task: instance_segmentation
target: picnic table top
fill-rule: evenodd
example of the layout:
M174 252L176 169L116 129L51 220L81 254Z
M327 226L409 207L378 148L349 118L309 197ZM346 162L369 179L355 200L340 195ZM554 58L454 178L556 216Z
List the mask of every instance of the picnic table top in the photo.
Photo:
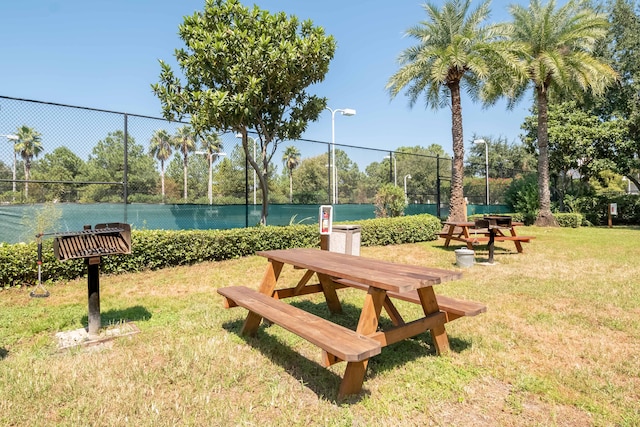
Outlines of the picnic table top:
M309 248L295 248L280 250L263 251L256 253L270 260L285 264L289 264L335 278L346 279L385 290L402 293L462 278L462 272L435 268L395 263L369 258Z

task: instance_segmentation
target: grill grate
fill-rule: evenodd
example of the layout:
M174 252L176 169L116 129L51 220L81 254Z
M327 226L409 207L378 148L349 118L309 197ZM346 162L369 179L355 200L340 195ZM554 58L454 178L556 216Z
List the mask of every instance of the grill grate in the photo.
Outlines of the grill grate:
M98 257L107 255L126 254L131 253L130 228L128 224L117 223L113 224L97 224L93 230L89 228L78 232L67 232L57 234L54 240L54 253L57 259L62 261L72 259Z

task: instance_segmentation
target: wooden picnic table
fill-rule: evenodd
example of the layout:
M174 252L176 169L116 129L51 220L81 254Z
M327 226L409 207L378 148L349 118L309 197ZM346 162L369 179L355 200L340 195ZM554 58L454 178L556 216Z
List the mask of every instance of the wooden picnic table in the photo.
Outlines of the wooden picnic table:
M483 304L436 295L432 286L461 278L462 272L395 263L315 249L299 248L257 252L270 261L257 291L243 286L221 288L217 291L225 297L225 307L241 306L249 310L241 334L255 335L263 317L306 339L323 349L322 363L326 366L345 360L347 364L339 389L338 398L361 391L369 358L380 353L383 347L417 335L429 330L438 354L449 352L449 345L445 323L463 316L474 316L487 310ZM331 313L341 313L341 304L336 291L346 287L366 290L358 325L354 331L281 301L287 298L314 293L323 293ZM421 305L423 314L419 319L405 320L391 299L400 299ZM300 270L306 270L295 286L287 285L277 282L285 264ZM379 331L379 322L383 307L392 321L393 327ZM318 283L308 283L313 276L317 276Z
M478 244L489 243L492 237L496 241L500 242L507 241L513 241L518 253L523 253L522 243L528 243L536 237L532 236L521 236L517 234L516 227L524 225L522 222L511 222L510 227L502 227L489 229L485 228L476 228L476 223L471 221L445 221L443 229L439 234L440 237L445 239L444 246L448 247L451 241L459 241L465 243L468 249L473 249L473 246ZM509 234L504 233L509 230Z

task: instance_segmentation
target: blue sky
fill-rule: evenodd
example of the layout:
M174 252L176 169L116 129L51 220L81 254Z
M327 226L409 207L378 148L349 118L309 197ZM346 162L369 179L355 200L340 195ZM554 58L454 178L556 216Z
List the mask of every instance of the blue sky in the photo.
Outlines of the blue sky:
M174 64L173 50L182 44L176 32L183 17L203 8L204 0L8 0L0 2L0 95L161 117L161 105L149 86L158 81L160 69L158 58ZM392 150L400 146L439 144L451 154L451 122L449 109L433 111L418 103L411 109L404 94L391 100L385 89L386 82L398 68L396 60L401 51L416 42L403 36L405 30L425 19L420 0L360 0L342 1L260 0L255 2L260 8L297 15L300 19L310 19L335 37L338 47L325 81L312 89L316 94L327 97L329 108L354 108L358 115L351 117L336 116L336 143ZM532 102L527 98L513 111L507 111L503 102L487 110L466 100L463 104L464 133L467 148L474 135L519 141L520 125ZM331 141L331 114L326 110L316 122L310 124L304 138L325 141ZM508 19L506 8L511 2L493 0L491 22Z

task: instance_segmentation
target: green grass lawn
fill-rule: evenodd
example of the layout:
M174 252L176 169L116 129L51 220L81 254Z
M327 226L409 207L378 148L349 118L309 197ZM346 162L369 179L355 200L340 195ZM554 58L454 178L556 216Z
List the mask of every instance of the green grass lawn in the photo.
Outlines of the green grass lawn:
M59 351L54 334L87 326L87 279L48 286L50 298L29 299L29 288L0 291L0 425L125 425L362 426L493 425L640 426L640 320L640 228L547 229L523 226L519 234L537 236L519 255L511 242L497 243L496 266L476 265L464 271L464 279L436 286L436 293L483 302L489 307L487 313L446 324L453 352L437 357L428 333L386 348L370 362L362 393L339 402L335 400L344 365L320 367L320 349L276 326L261 327L255 339L237 335L247 310L240 308L225 310L216 288L233 285L257 286L268 261L255 257L143 273L101 277L101 309L103 326L129 319L142 331L132 336L118 338L102 346ZM456 269L454 247L444 249L441 241L384 247L361 248L362 256L420 265ZM340 290L344 314L331 316L320 295L297 298L290 302L344 325L355 326L364 295L360 290ZM302 272L286 270L282 278L295 283ZM476 253L477 260L487 259L486 248L480 245ZM408 303L398 302L404 311L420 309Z

